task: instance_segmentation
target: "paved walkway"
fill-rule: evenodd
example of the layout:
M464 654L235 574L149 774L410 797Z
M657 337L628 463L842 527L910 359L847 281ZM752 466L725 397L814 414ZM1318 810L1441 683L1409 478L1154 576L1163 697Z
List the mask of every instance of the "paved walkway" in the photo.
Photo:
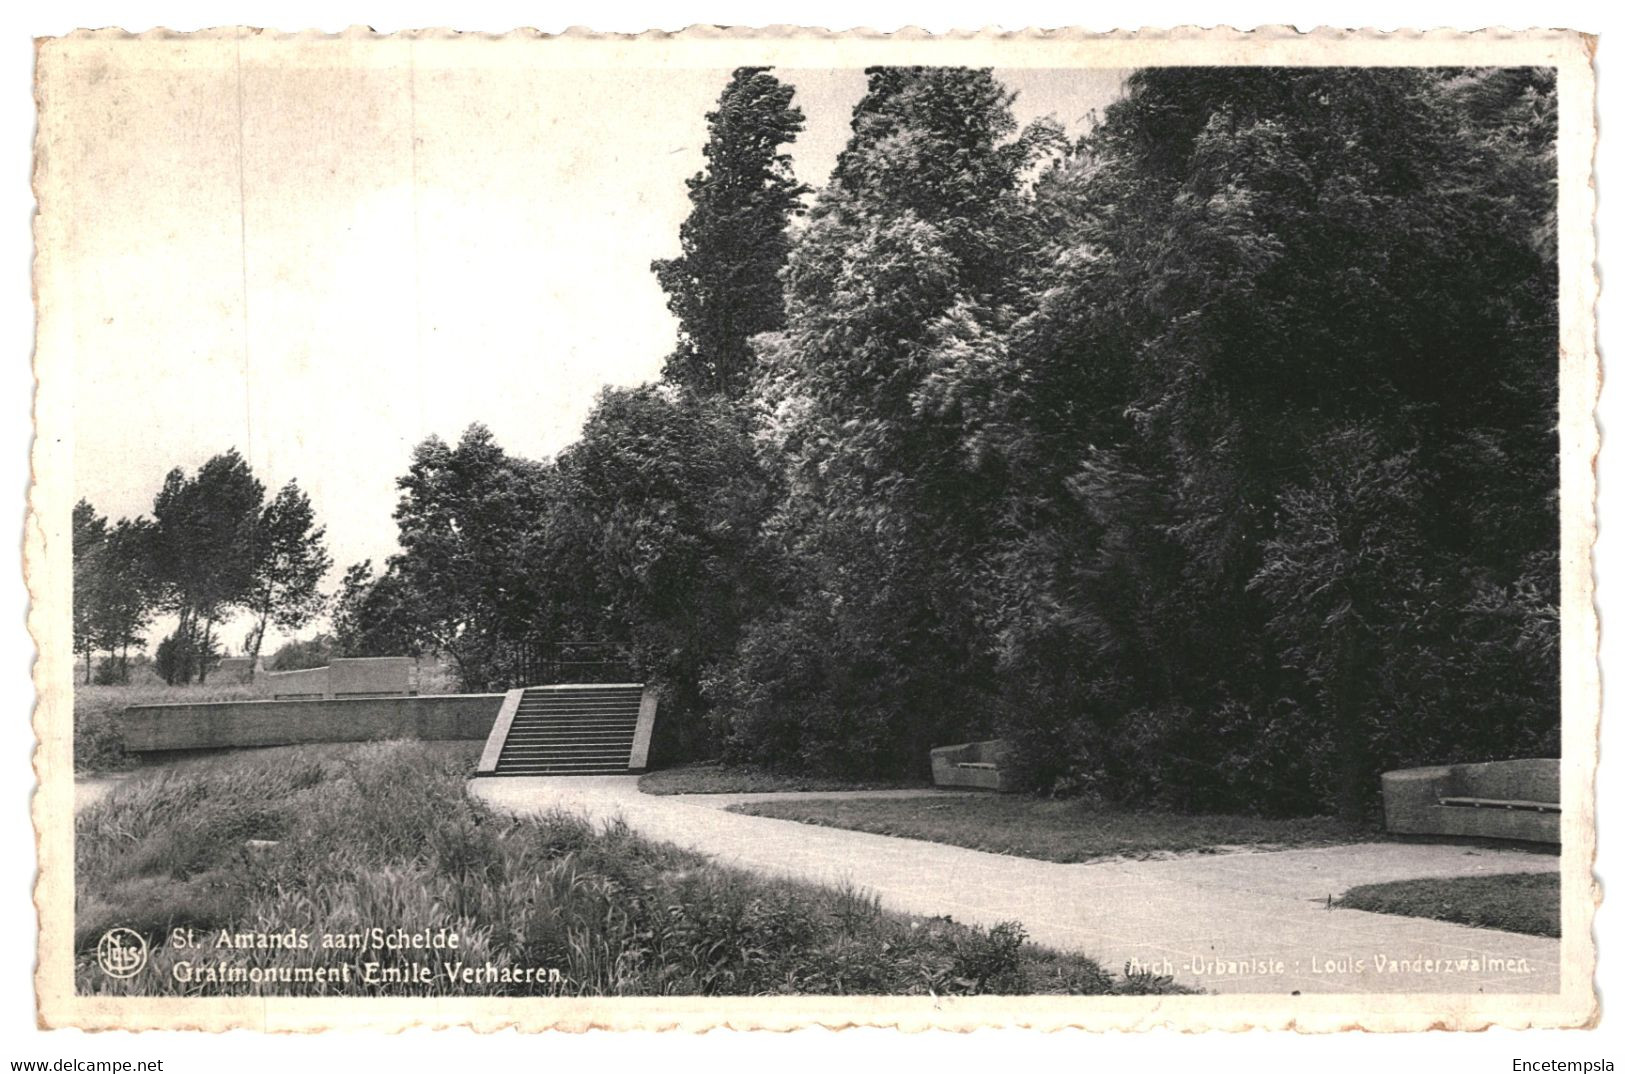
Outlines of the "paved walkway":
M1556 992L1559 987L1559 941L1413 918L1327 908L1327 899L1359 884L1414 878L1558 870L1559 857L1511 850L1400 843L1370 843L1317 849L1193 856L1167 860L1062 865L939 844L724 812L729 804L766 798L835 797L831 793L649 796L637 792L635 776L492 778L472 781L473 794L514 814L564 808L603 820L619 815L638 832L710 855L723 864L825 884L850 883L876 894L887 908L987 925L1018 919L1036 944L1085 953L1117 972L1130 962L1211 992ZM932 791L846 792L839 797L918 796Z

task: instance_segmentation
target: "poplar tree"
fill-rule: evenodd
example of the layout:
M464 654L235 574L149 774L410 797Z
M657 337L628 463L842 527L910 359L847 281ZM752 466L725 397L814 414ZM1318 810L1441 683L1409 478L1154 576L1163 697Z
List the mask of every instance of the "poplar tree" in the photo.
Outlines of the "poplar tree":
M783 687L778 695L755 690L751 706L803 705L809 688L822 694L821 709L800 722L830 728L812 731L804 751L823 752L813 740L832 733L863 736L862 762L891 770L917 769L928 761L928 747L953 741L987 719L988 647L976 620L974 592L1002 475L965 446L963 432L974 401L945 388L960 367L1000 363L1002 334L1020 297L1024 251L1031 246L1023 178L1054 134L1047 124L1019 133L1010 108L1013 97L987 70L918 67L869 69L869 91L854 113L852 136L795 247L787 272L787 327L761 342L760 404L770 418L768 432L785 457L787 494L769 528L786 541L803 590L797 607L745 647L764 661L741 677ZM778 650L805 645L826 686L785 680ZM837 711L861 730L835 732Z
M324 546L325 529L316 525L310 498L293 482L289 482L262 510L255 536L253 576L245 606L254 619L247 645L251 676L256 668L267 629L272 625L293 632L307 625L323 608L325 600L318 586L333 563Z
M736 68L715 109L706 115L711 134L703 150L708 165L687 181L692 210L680 228L681 256L655 261L651 266L669 297L668 306L679 322L678 343L665 365L663 378L701 393L738 399L750 382L753 365L750 337L783 327L783 297L779 274L788 256L790 220L799 213L806 187L796 180L789 155L781 150L803 130L804 114L791 104L794 91L760 67Z
M161 590L161 606L179 617L168 664L172 681L204 680L217 645L213 627L235 607L243 605L252 590L257 561L257 534L264 497L264 485L254 477L246 461L234 449L207 460L191 478L179 467L170 471L153 505L152 566L154 578Z
M91 683L93 654L99 639L99 607L107 532L107 518L98 514L87 500L82 499L73 508L72 521L73 594L72 599L73 642L75 653L83 655L85 662L85 684Z

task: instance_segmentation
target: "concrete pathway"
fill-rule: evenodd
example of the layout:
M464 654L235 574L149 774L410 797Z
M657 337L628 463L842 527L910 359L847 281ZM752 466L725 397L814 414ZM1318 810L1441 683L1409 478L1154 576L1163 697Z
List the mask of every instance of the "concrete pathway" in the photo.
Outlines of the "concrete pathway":
M986 925L1017 919L1036 944L1087 954L1115 972L1131 963L1210 992L1252 993L1331 992L1556 992L1559 987L1559 941L1421 919L1327 908L1327 900L1356 885L1401 879L1558 870L1558 856L1446 845L1375 843L1302 850L1191 856L1167 860L1062 865L939 844L725 812L727 805L768 798L911 797L942 792L916 791L649 796L637 792L635 776L489 778L472 781L472 793L497 808L518 814L566 808L603 821L620 815L635 831L710 855L722 864L825 884L848 883L876 894L887 908Z

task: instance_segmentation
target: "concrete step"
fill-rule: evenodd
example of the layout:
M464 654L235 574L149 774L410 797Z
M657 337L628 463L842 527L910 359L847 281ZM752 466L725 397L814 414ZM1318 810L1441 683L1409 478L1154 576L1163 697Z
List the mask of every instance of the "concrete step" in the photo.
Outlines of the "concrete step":
M636 727L636 721L620 717L596 717L592 718L531 716L515 716L511 726L519 727L543 726L587 730L610 727Z
M513 725L539 724L574 727L615 726L636 726L636 720L619 715L591 716L560 716L548 714L519 714L514 717Z
M536 737L558 739L578 739L597 740L627 738L635 734L635 728L573 729L559 729L544 727L517 728L511 732L509 738Z
M626 757L629 749L618 745L605 746L596 744L517 744L503 749L501 756L505 758L524 756L567 756L588 755L608 757Z
M561 775L626 774L630 771L624 763L620 764L595 763L589 764L559 764L526 763L500 766L493 774L498 776L515 775Z
M624 761L602 760L577 762L535 761L509 762L498 767L497 774L505 774L511 772L524 772L535 773L551 771L564 772L579 771L599 773L609 772L622 773L629 771L629 767Z
M518 751L530 753L547 752L593 752L609 755L618 755L627 754L630 749L630 740L612 741L577 741L573 740L553 741L510 741L504 744L503 755Z
M541 706L598 708L615 705L634 705L639 702L640 696L636 693L627 695L573 696L552 695L548 696L528 694L521 699L521 704L529 706Z
M626 738L632 734L637 734L637 728L591 728L591 730L578 730L578 728L546 728L518 728L509 734L509 738L583 738L587 739Z
M495 775L590 774L624 773L629 769L643 698L643 687L620 685L599 689L576 685L560 689L527 688L519 698L495 761Z
M530 725L544 725L578 727L611 726L636 726L636 719L621 715L585 716L558 716L547 714L519 714L514 717L513 726Z

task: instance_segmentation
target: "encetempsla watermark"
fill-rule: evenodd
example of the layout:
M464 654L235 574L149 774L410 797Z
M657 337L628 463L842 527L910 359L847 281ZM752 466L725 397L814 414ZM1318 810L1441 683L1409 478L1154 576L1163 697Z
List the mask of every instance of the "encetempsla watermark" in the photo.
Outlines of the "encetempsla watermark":
M1554 1074L1558 1072L1581 1074L1605 1074L1614 1070L1614 1064L1609 1059L1591 1060L1532 1060L1513 1058L1512 1069L1516 1074Z

